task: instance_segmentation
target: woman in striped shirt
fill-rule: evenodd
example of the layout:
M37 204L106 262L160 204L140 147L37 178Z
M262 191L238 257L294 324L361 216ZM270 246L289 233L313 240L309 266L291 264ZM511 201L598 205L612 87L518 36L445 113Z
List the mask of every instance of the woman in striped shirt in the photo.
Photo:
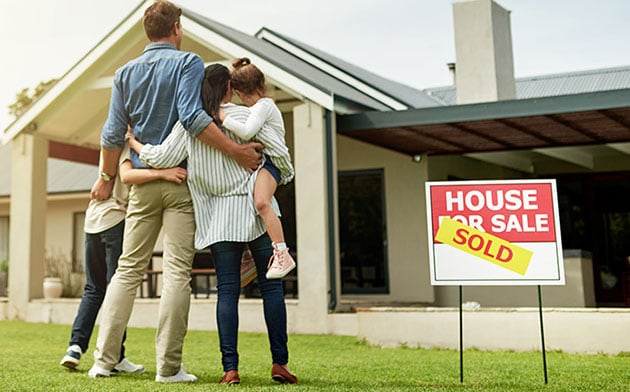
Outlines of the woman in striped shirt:
M197 249L210 249L214 260L217 277L218 298L216 312L224 375L220 382L224 384L239 384L237 343L238 327L238 302L240 294L240 263L243 247L247 243L255 260L258 276L258 284L263 300L264 315L272 354L271 378L282 383L297 383L297 379L287 368L288 361L286 309L281 279L266 279L267 262L273 256L273 249L262 218L256 214L252 197L255 178L230 157L190 136L178 121L170 134L161 145L143 145L133 138L129 145L138 152L142 161L155 168L173 167L188 159L188 182L194 207L196 224L195 245ZM229 86L230 72L224 65L214 64L207 67L201 91L204 109L215 118L219 107L229 115L240 121L246 121L249 114L249 108L231 104L232 92ZM276 200L272 196L271 203L273 211L279 216L280 212ZM239 143L245 142L227 130L228 136ZM262 136L259 142L267 144Z

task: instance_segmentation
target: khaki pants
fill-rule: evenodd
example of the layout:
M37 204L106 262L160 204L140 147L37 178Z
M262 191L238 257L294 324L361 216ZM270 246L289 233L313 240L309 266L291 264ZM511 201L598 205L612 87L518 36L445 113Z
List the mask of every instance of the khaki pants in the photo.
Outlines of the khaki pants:
M133 185L130 190L122 254L119 260L117 269L107 289L101 312L101 322L94 357L96 366L110 370L118 363L123 335L131 314L138 287L141 283L161 228L164 230L163 258L163 286L159 309L156 341L157 373L162 376L171 376L179 371L181 364L183 343L187 328L191 292L190 285L190 276L194 254L194 235L195 227L192 200L186 183L179 185L168 181L158 180L144 184ZM133 346L133 336L128 341L128 346Z

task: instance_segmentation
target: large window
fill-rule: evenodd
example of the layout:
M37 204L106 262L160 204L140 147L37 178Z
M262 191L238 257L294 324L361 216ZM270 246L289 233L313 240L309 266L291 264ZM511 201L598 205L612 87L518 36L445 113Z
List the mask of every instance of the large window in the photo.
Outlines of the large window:
M340 172L338 177L339 185L339 209L340 253L342 294L366 294L389 293L387 269L386 227L385 222L384 178L382 170Z
M1 216L0 219L0 260L8 260L9 256L9 216Z

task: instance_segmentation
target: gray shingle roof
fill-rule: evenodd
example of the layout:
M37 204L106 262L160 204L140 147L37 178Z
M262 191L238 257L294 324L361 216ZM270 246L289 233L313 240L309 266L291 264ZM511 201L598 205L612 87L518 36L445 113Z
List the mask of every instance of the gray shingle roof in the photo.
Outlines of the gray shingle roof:
M354 77L359 80L389 96L405 104L411 108L438 106L442 105L442 103L425 92L392 80L388 79L364 69L316 48L292 38L283 35L266 28L261 29L261 31L266 30L298 47L306 52Z
M600 91L606 91L630 88L630 66L619 67L543 75L519 78L516 79L516 89L517 99L523 99L576 94ZM456 105L456 86L444 86L442 87L430 88L423 90L429 95L439 100L445 105Z
M363 93L295 56L276 46L266 41L239 31L189 10L183 9L184 14L191 19L210 30L230 40L236 44L264 59L287 72L292 74L325 92L347 101L353 102L370 110L389 110L389 108L368 95ZM374 79L381 78L372 74ZM434 105L438 105L437 101L432 101ZM421 95L426 95L420 91L417 92ZM392 84L392 88L397 87Z

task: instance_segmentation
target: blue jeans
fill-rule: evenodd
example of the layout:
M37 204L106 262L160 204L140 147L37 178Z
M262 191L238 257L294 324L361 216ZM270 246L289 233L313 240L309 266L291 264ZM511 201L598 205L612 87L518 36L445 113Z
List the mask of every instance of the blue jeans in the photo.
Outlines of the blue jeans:
M87 350L99 310L103 302L107 285L113 276L118 264L118 260L121 254L125 220L115 226L98 234L85 233L85 263L86 283L80 305L72 327L72 332L69 345L79 345L84 354ZM120 360L124 359L124 346L121 346Z
M240 293L240 262L244 244L239 242L220 242L209 246L214 260L217 277L218 299L216 313L222 361L224 371L237 370L239 357L237 348L238 326L238 304ZM265 276L267 269L268 262L273 253L273 249L268 234L264 235L248 243L255 261L258 277L258 284L263 300L264 315L273 362L282 365L288 363L287 334L287 316L282 283L281 279L268 280Z

